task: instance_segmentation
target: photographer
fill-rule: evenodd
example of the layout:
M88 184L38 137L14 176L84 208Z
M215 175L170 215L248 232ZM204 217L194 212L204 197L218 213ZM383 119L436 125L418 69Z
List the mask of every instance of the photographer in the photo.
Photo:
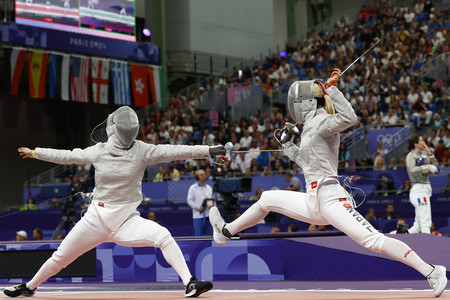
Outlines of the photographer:
M209 200L212 198L213 190L211 186L205 183L207 177L204 170L197 170L195 173L195 178L197 182L190 186L187 197L187 201L188 205L192 208L193 212L193 221L195 236L208 236L212 235L212 229L211 225L209 221L209 211L213 204L212 200Z

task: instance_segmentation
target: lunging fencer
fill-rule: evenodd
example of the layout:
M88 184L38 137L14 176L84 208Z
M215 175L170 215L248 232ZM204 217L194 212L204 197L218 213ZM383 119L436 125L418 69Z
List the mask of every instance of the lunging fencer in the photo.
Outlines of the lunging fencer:
M409 194L410 202L415 207L415 217L413 226L409 229L409 233L431 233L430 229L432 224L431 201L432 189L429 178L430 174L434 174L438 173L437 160L421 136L415 134L409 138L408 144L408 148L410 151L406 157L406 166L412 187Z
M299 124L303 124L303 131L301 135L301 144L298 148L292 141L292 131L286 126L281 137L282 148L289 157L303 169L307 188L307 193L280 190L263 192L261 198L241 215L238 219L228 224L224 222L217 207L213 207L210 211L210 220L214 230L213 234L215 242L220 245L227 243L233 235L247 228L257 224L271 211L283 214L297 220L318 225L331 225L345 233L356 242L373 251L385 254L414 268L426 277L436 297L441 295L447 285L446 270L445 266L431 265L425 262L407 245L401 241L386 236L378 231L360 214L355 209L353 199L339 183L337 170L340 139L340 132L357 123L357 117L350 103L338 89L336 85L340 78L342 72L335 68L325 85L316 80L306 81L297 81L292 84L288 93L288 109L294 120Z
M136 139L139 128L139 123L137 115L134 110L124 105L108 116L106 130L108 138L107 143L100 143L84 149L60 150L45 148L35 148L34 150L24 147L17 149L23 158L33 158L59 164L92 164L95 169L95 180L96 186L93 192L93 200L86 213L70 232L50 258L44 263L32 279L27 283L5 288L4 293L10 297L25 296L32 296L39 285L50 277L56 274L85 252L104 242L113 242L123 246L136 247L156 247L160 248L166 260L177 272L186 288L185 297L195 297L211 289L213 285L208 281L200 281L191 275L179 246L166 228L153 221L142 218L136 209L143 199L141 190L142 180L146 167L151 164L187 159L202 159L212 156L226 155L224 147L168 145L154 145L145 143Z

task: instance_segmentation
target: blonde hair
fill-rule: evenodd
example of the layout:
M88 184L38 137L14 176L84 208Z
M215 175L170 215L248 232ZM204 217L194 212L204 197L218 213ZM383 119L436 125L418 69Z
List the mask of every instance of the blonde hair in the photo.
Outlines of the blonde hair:
M325 100L325 110L330 114L335 114L335 111L334 106L330 97L328 96L330 95L325 94L321 86L317 83L316 82L313 86L313 96L316 98L322 98L322 96Z

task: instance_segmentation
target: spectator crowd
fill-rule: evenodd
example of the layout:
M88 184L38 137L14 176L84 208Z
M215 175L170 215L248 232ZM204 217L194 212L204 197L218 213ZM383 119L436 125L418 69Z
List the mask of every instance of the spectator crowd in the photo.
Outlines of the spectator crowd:
M247 151L238 154L220 170L228 176L255 175L264 176L289 171L296 173L302 171L283 155L273 133L286 122L293 122L285 106L269 105L269 110L255 110L253 115L236 120L227 119L226 114L221 114L216 127L208 111L198 110L199 106L230 87L257 85L261 86L264 103L273 104L272 100L279 95L286 92L292 82L297 80L326 79L334 67L344 69L380 38L379 43L346 72L339 83L339 88L351 103L359 119L359 123L342 134L344 138L360 127L378 129L393 126L404 126L411 123L419 130L426 130L426 139L441 164L447 166L449 161L450 129L448 112L450 88L448 79L432 80L421 76L421 68L436 69L436 57L443 53L449 53L450 16L448 7L438 11L430 1L419 0L412 6L400 3L393 7L387 2L377 2L361 9L354 22L343 16L330 30L310 31L295 44L289 43L281 54L273 53L262 61L254 61L254 65L244 65L241 71L236 65L230 74L223 73L219 78L212 77L199 87L171 96L165 111L151 111L141 126L139 139L151 143L223 145L228 141L232 142L236 150ZM217 171L217 165L207 160L201 161L189 160L185 162L174 162L168 166L160 166L157 174L152 175L155 181L172 180L193 176L193 170L204 169L208 176L214 176ZM377 170L396 169L404 166L403 158L394 158L386 163L383 151L355 162L357 167L368 167ZM341 170L349 167L349 152L342 143L338 165Z

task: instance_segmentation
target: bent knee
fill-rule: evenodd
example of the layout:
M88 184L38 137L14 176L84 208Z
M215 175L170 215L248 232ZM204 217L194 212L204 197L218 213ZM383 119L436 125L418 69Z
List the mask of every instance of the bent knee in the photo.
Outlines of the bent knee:
M261 206L262 210L266 212L270 212L270 209L268 209L276 204L276 200L280 197L277 191L264 191L261 196L257 203Z
M368 249L377 253L381 253L382 251L383 244L386 238L385 234L380 233L376 233L371 235L365 239L361 242L360 243L362 246Z
M154 243L155 247L162 249L172 242L174 240L171 234L167 228L161 226L157 233L156 234L154 239Z

